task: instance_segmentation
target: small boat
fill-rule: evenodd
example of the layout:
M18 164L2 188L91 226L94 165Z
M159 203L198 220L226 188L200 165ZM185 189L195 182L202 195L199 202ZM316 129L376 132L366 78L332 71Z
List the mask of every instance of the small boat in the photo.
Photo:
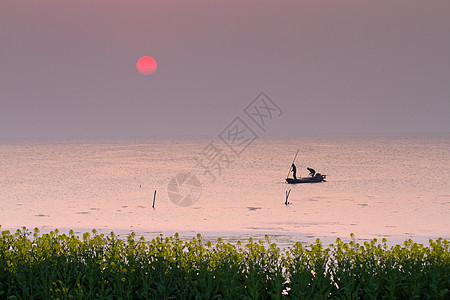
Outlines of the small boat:
M286 182L289 184L305 183L309 183L324 182L326 177L326 175L323 175L319 173L316 173L314 177L304 177L295 179L293 178L286 178Z

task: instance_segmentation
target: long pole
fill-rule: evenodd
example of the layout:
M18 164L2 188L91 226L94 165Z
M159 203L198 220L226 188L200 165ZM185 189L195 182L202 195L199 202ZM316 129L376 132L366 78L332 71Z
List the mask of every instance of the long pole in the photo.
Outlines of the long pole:
M293 165L295 161L299 151L299 149L298 149L291 165L289 168L289 170L288 174L286 178L288 178L292 169L292 163Z

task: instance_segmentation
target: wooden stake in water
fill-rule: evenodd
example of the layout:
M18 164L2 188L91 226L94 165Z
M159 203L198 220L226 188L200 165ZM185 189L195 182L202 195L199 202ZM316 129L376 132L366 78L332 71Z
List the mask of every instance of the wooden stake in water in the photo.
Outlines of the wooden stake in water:
M156 195L156 191L155 189L154 194L153 203L152 208L154 208L155 204Z
M286 196L285 205L291 204L288 202L288 198L290 194L291 190L290 188L289 191L286 191Z

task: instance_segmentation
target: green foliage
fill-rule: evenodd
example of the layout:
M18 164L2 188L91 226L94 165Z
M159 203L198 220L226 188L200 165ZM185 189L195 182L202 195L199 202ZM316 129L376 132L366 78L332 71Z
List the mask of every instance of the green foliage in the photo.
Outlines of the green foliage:
M0 241L0 299L184 299L328 299L450 299L450 260L449 241L441 239L430 240L428 247L409 240L400 245L388 247L384 239L381 244L375 239L360 245L353 240L346 244L339 239L334 243L325 248L319 240L308 246L297 243L292 247L282 250L266 236L265 240L256 242L250 239L246 245L225 243L219 238L216 243L204 243L201 234L189 241L181 241L177 233L172 237L160 236L148 242L132 233L125 239L120 239L113 232L109 235L99 234L95 229L84 234L81 238L70 231L68 235L60 233L56 230L42 236L37 228L32 233L24 227L14 233L2 230Z

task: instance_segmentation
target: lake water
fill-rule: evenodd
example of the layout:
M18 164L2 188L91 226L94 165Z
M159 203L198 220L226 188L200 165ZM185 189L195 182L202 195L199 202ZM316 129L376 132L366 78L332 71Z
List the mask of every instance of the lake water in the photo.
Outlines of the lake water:
M244 240L250 236L258 238L266 234L279 243L288 245L295 241L310 242L318 238L331 243L336 237L347 238L353 232L357 239L387 238L390 243L397 243L409 238L419 242L427 242L429 238L450 238L450 136L423 137L318 137L257 139L236 153L219 139L209 138L185 139L32 141L0 141L0 223L3 229L14 229L23 226L30 228L38 227L46 231L57 228L82 232L95 228L106 233L113 231L125 234L132 230L148 238L160 234L172 234L179 231L184 238L201 232L206 239L224 238L228 241ZM298 177L308 175L307 167L314 167L316 171L327 175L327 182L310 184L289 185L284 181L297 149L300 149L296 161ZM286 192L291 189L288 201L292 204L285 205ZM187 183L182 181L184 174L189 174ZM156 193L155 209L152 205L155 189Z

